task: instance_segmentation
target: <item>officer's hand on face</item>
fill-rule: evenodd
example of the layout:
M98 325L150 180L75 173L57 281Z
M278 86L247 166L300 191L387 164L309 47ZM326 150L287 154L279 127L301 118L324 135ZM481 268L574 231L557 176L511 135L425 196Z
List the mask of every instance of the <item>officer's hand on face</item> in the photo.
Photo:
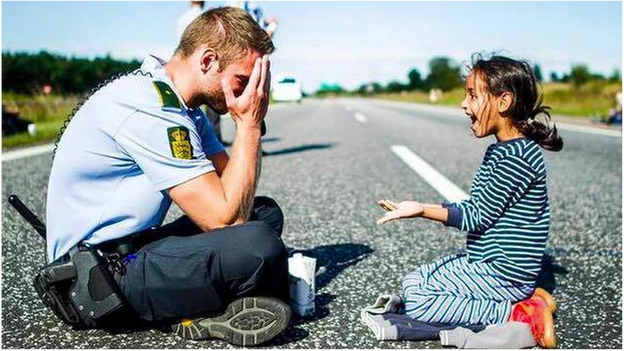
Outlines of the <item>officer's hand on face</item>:
M267 55L255 61L252 73L245 89L241 95L236 97L229 83L224 78L221 82L229 112L238 127L252 127L259 128L267 112L269 103L270 80L270 63Z

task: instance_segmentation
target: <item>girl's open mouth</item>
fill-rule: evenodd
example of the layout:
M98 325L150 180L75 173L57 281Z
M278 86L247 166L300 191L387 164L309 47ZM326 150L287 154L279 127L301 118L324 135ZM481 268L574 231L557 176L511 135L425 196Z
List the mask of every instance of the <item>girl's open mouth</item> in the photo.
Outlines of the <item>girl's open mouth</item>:
M474 129L478 120L476 116L474 115L469 114L468 116L469 116L471 123L471 128L474 132Z

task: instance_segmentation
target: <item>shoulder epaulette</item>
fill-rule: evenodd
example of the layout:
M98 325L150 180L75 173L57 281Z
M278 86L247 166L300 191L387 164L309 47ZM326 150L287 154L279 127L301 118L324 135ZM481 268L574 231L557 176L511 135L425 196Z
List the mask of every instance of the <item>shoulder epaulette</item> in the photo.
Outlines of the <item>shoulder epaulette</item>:
M181 105L179 100L177 96L171 87L166 83L162 81L154 81L153 84L160 97L162 107L165 108L181 109Z

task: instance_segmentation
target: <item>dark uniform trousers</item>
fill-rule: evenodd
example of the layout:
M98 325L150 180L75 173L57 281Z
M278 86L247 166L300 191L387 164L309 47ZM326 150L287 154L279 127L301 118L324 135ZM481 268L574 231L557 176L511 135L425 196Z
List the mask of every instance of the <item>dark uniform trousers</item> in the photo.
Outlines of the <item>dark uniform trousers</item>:
M127 272L117 280L130 305L141 320L148 321L163 321L171 319L200 317L221 311L234 299L245 296L272 296L287 302L288 296L288 282L287 251L280 237L284 220L282 211L273 199L266 197L256 197L249 223L202 232L186 215L171 223L149 231L141 237L147 241L131 258L126 264Z

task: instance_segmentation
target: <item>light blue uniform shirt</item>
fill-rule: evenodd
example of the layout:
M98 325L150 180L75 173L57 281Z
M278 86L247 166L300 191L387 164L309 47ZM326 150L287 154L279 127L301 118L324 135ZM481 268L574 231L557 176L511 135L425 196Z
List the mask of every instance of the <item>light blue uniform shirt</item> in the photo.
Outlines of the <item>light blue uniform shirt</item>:
M147 56L139 70L151 73L152 77L143 74L129 75L115 80L96 92L78 111L61 138L52 167L48 188L47 203L47 254L50 261L57 259L82 240L91 245L115 239L162 224L172 201L165 190L216 169L207 157L223 151L224 147L219 143L206 117L199 108L188 109L171 81L167 76L163 66L165 62L154 56ZM170 89L167 94L176 95L180 108L164 106L167 97L171 101L172 96L162 97L154 81L165 82ZM191 152L184 157L184 150Z

